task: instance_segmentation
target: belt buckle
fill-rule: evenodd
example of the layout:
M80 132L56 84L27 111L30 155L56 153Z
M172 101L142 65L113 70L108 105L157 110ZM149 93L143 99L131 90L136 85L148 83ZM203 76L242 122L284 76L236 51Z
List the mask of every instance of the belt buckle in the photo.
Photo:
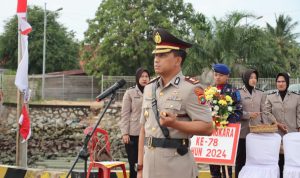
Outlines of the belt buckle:
M152 142L152 137L149 137L147 143L147 147L151 149L152 147L153 149Z

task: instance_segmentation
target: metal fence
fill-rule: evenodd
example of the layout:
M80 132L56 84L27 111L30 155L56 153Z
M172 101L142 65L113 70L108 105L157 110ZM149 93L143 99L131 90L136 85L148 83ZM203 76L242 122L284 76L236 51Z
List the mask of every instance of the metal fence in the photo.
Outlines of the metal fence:
M45 100L59 100L82 101L94 101L96 96L104 91L115 83L121 79L126 79L126 85L122 88L117 91L116 101L121 101L126 89L130 87L135 85L135 76L102 76L100 80L92 76L86 76L54 75L46 75L45 80L45 85L44 92ZM8 75L0 74L0 87L5 95L4 100L12 102L16 101L16 96L17 90L14 84L15 75ZM29 84L32 91L31 100L41 100L42 92L42 79L41 75L33 75L29 77ZM276 87L275 78L260 78L257 85L259 89L260 88L266 91L275 89ZM231 78L230 81L231 84L236 87L240 87L243 85L240 78ZM299 83L299 78L290 78L290 84L294 84ZM212 79L208 81L214 81Z
M81 76L59 75L46 75L45 79L44 96L44 100L59 100L82 101L93 101L97 95L101 92L101 85L100 81L94 77L90 76ZM12 102L16 101L17 97L17 89L14 84L15 76L13 75L5 75L0 75L1 79L0 86L4 94L4 101L8 102ZM41 100L42 92L42 77L39 75L33 75L29 77L29 86L31 90L31 100L36 101Z

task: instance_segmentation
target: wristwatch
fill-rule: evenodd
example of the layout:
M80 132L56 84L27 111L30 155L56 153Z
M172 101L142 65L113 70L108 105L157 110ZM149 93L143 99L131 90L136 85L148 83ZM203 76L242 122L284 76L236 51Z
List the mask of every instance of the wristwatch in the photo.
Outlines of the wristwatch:
M137 163L135 163L135 171L137 172L143 169L143 165L141 165Z

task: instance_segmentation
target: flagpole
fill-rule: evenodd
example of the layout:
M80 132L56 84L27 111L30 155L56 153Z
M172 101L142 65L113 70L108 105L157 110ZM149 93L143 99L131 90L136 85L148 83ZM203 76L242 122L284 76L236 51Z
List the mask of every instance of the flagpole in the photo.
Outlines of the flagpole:
M20 131L19 133L20 127L18 123L19 123L19 118L21 114L21 103L23 103L22 95L23 96L19 90L17 90L17 117L16 119L18 127L17 131L16 140L16 166L27 167L27 141L24 143L21 142ZM18 64L19 64L22 58L21 41L21 36L20 27L18 24Z

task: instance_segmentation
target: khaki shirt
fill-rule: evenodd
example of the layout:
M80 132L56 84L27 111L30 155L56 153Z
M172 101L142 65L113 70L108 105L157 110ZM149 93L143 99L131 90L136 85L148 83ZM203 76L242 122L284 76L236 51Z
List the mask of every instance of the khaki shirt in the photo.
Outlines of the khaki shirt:
M142 93L137 86L133 87L132 87L127 90L126 91L123 97L122 108L121 115L121 119L119 123L119 127L120 127L122 135L128 134L134 136L138 136L140 131L140 124L139 120L141 115L143 96L144 95Z
M268 117L268 122L272 122L272 120L276 120L278 123L282 123L288 126L288 132L295 132L299 131L297 130L300 126L300 96L297 94L288 91L283 101L282 100L280 95L278 91L267 95L267 97L265 103L264 112ZM280 135L284 135L284 134L280 129L279 132Z
M208 122L212 122L211 110L209 106L199 104L197 97L194 91L196 87L201 87L200 83L195 85L185 80L185 76L183 76L182 72L179 72L170 82L163 87L161 79L160 79L149 84L145 87L141 119L141 123L144 125L145 131L145 137L165 138L158 124L152 109L152 85L157 83L156 95L158 112L166 111L175 114L187 114L187 117L178 117L177 120L187 121L196 120ZM198 174L197 165L196 165L192 154L190 151L186 154L182 156L177 153L176 149L155 147L157 148L149 148L145 146L144 149L143 174L143 178L195 178ZM168 127L170 136L170 138L189 138L192 136L175 129Z
M254 88L252 91L252 96L246 88L244 85L239 91L241 96L241 101L243 110L243 114L241 119L240 121L241 127L240 134L240 138L246 138L246 135L250 132L249 125L249 121L251 125L255 125L263 123L262 122L262 114L260 114L257 118L253 119L250 120L250 113L253 112L262 112L266 97L266 94L263 92L259 90Z

